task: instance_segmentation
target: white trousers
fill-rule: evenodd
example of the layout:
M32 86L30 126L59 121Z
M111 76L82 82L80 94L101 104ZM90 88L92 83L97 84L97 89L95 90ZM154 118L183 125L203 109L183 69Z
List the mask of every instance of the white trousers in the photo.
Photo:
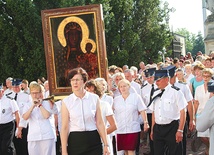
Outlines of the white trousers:
M47 140L33 141L29 141L28 144L28 149L29 155L56 155L56 148L55 139L49 139Z

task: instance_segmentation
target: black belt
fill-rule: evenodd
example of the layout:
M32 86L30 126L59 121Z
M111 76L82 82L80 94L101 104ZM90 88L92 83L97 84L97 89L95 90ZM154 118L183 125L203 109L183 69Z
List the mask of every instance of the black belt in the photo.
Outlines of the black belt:
M14 119L13 121L7 123L1 124L0 123L0 127L3 126L10 125L8 124L14 123Z
M174 125L174 124L179 122L179 120L175 120L170 123L168 124L157 124L157 123L155 124L162 127L171 126L169 125Z

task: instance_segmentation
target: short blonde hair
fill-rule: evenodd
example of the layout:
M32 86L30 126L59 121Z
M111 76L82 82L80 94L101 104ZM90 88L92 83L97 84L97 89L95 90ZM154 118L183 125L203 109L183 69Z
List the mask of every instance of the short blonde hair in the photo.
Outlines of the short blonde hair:
M130 87L131 85L129 81L125 79L123 79L119 81L118 86L119 88L121 84L121 83L125 83L126 84Z
M202 74L210 74L210 76L213 76L214 73L212 69L208 68L204 68L202 71Z
M191 68L193 66L190 64L186 64L184 67L184 68L189 67Z
M23 83L27 85L29 84L28 80L24 79L23 78L22 83Z
M96 84L100 84L98 83L103 82L105 85L105 90L104 90L106 93L108 84L107 81L103 78L96 78L95 81ZM97 87L99 87L98 85Z
M195 71L197 69L202 70L206 67L202 64L196 64L193 69Z
M116 77L123 77L121 78L125 79L125 77L124 73L118 72L119 73L115 73L113 76L113 80L115 81Z
M40 84L35 81L32 81L29 86L30 90L30 92L35 89L39 91L40 92L42 92L42 88Z

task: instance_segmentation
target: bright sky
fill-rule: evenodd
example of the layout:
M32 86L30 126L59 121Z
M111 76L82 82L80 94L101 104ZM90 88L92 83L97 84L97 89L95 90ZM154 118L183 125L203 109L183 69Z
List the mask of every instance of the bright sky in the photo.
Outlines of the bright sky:
M170 9L172 7L176 9L176 11L175 12L170 14L170 27L173 27L173 31L174 31L179 28L186 28L188 31L193 33L197 35L200 30L203 36L204 32L203 23L202 4L202 0L165 0L168 1Z

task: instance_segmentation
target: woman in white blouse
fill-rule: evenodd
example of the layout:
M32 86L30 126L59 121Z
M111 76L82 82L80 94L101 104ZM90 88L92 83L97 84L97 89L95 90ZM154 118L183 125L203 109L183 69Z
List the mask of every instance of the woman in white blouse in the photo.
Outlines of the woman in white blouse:
M37 155L41 154L48 155L54 155L56 154L55 141L55 132L52 127L51 122L51 120L53 116L52 114L54 109L48 101L42 101L43 97L42 90L42 86L36 82L31 82L30 87L30 101L24 105L23 114L23 116L22 116L24 120L28 120L28 124L29 126L27 139L28 141L28 151L30 155Z
M204 84L197 87L195 93L195 101L194 105L196 113L196 116L201 114L206 104L210 97L210 92L208 92L208 82L210 82L211 78L213 74L213 73L212 69L208 68L204 68L206 69L203 69L202 74L204 82ZM209 130L204 131L206 132L199 132L198 131L197 136L201 138L201 140L207 147L207 153L209 149Z
M117 128L113 112L111 103L107 102L109 100L102 100L103 95L107 86L105 81L106 80L102 78L98 78L94 80L89 80L86 84L86 90L88 90L90 92L97 94L100 98L101 99L100 102L102 113L102 117L106 126L107 130L107 135L110 152L110 155L111 155L115 154L113 152L112 140L112 136L109 134L112 134ZM90 87L93 87L93 89L90 89ZM111 96L106 96L107 98ZM112 100L112 105L113 103L113 98Z
M69 71L68 76L70 80L70 85L71 83L73 93L71 94L62 101L62 107L61 112L62 120L61 135L62 155L108 155L110 154L108 146L107 137L105 126L102 117L99 98L97 95L86 91L84 88L85 83L88 79L88 75L84 69L80 68L76 68ZM103 146L102 150L102 145L100 137L102 138Z
M139 113L142 117L144 121L144 131L147 131L149 127L147 119L146 111L146 107L140 96L136 93L130 93L129 90L130 86L130 82L128 80L124 79L118 83L118 87L121 93L121 95L115 98L114 97L113 109L115 113L116 122L118 127L116 131L117 137L116 135L117 143L117 147L118 151L123 150L125 151L125 155L134 155L134 151L136 148L138 140L138 135L141 130L140 127L140 123L138 120Z

